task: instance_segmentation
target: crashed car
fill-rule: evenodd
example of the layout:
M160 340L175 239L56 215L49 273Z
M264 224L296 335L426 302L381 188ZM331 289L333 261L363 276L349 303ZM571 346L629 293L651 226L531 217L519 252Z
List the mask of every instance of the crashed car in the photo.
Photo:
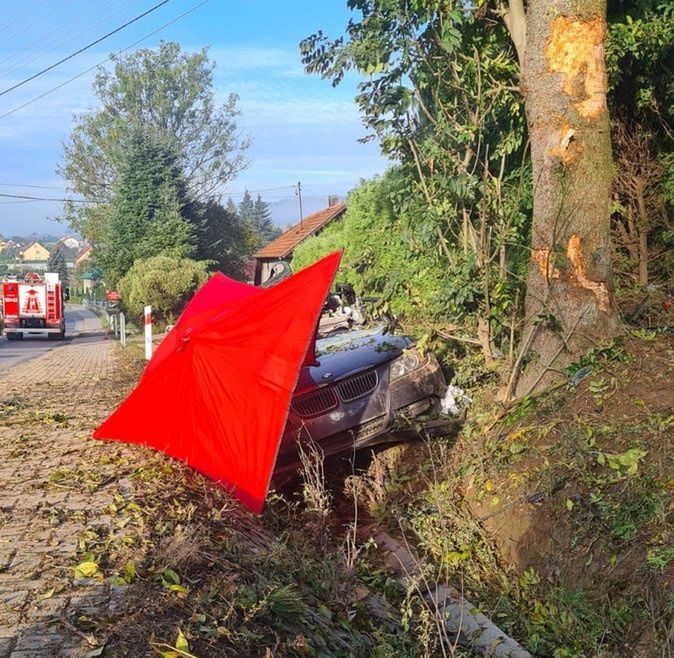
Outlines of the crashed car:
M409 434L410 420L438 415L441 399L447 388L444 376L436 357L430 353L424 354L415 349L412 338L387 334L379 327L334 335L316 342L317 365L306 365L302 368L292 402L276 465L275 477L296 468L299 462L297 443L307 439L313 440L327 456L395 440ZM456 421L434 421L432 429L437 432Z

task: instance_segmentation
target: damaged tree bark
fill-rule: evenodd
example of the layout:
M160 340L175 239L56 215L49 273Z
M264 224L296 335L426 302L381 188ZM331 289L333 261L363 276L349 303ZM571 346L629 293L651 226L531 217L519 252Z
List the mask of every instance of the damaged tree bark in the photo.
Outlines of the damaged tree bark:
M605 66L606 0L562 0L552 3L547 0L531 0L527 3L526 38L522 60L522 83L530 136L534 191L531 264L528 279L524 339L528 346L530 363L517 388L518 395L551 384L558 370L597 341L615 336L620 326L611 283L610 222L612 167L609 117L606 104L607 84Z

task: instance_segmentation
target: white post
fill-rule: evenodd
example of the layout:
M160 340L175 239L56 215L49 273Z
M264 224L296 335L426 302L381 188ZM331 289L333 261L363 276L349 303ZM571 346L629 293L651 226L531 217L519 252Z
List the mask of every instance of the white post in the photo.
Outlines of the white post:
M122 347L126 347L126 336L125 321L125 317L124 313L120 313L119 317L120 339L120 343Z
M145 338L145 356L146 360L150 360L152 356L152 307L148 305L144 309L144 316Z

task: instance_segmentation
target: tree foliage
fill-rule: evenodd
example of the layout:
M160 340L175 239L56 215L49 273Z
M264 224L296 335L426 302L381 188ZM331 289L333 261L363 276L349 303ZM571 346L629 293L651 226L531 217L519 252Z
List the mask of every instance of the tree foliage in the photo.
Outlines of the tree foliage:
M163 254L179 257L187 257L194 254L196 246L195 227L188 218L192 212L178 158L169 145L139 131L127 142L127 153L120 167L119 177L115 185L114 193L106 209L106 219L105 230L97 249L97 261L104 271L106 283L113 287L130 269L136 260Z
M126 56L113 56L114 67L111 71L100 67L92 88L98 101L98 108L77 115L69 140L65 143L63 163L57 170L68 182L71 189L90 203L85 206L66 205L64 217L81 235L95 244L104 232L106 215L105 207L114 192L127 151L137 129L153 134L176 153L178 166L183 172L189 193L199 197L210 197L221 186L232 179L246 164L244 155L248 142L239 135L236 122L239 115L237 97L231 94L220 107L216 103L213 88L213 66L205 49L195 53L184 53L176 42L162 42L156 50L143 49Z
M320 32L304 40L300 46L306 68L338 84L349 71L356 71L363 76L356 99L370 136L379 140L383 152L400 163L399 175L405 178L407 188L392 199L397 214L407 218L403 232L411 250L426 250L458 276L446 293L447 315L459 319L473 312L473 326L483 325L489 334L497 332L493 293L497 295L500 316L513 310L523 273L520 266L528 239L531 202L524 109L519 89L519 64L508 33L501 21L486 20L461 2L450 3L433 0L393 3L378 0L353 0L347 4L361 16L350 21L345 36L332 41ZM491 354L492 336L483 341L486 354Z
M259 194L255 200L246 189L242 198L239 204L237 211L238 216L251 227L257 239L258 247L264 246L280 235L281 231L274 225L268 205Z
M611 13L607 44L607 66L610 84L609 105L613 122L613 143L616 160L616 175L614 179L614 206L613 221L619 279L623 289L629 289L636 278L642 286L654 280L661 282L671 281L674 267L674 122L674 5L657 2L627 3L614 7Z
M447 2L443 0L347 0L353 13L343 36L331 39L321 31L301 41L300 48L307 72L321 75L337 86L349 72L361 76L357 101L368 133L364 140L375 139L394 162L405 192L391 197L396 229L410 248L397 254L401 260L414 261L419 250L434 257L435 273L446 285L445 313L440 316L477 334L486 357L512 349L509 326L518 328L531 252L531 228L534 196L551 193L550 186L532 180L528 129L524 112L528 86L520 83L525 48L543 50L545 45L526 29L534 3L517 1ZM671 202L674 198L672 143L674 7L659 0L609 0L606 66L609 77L609 107L613 121L618 170L613 226L623 260L618 263L634 278L640 251L630 233L629 221L639 241L646 233L648 267L668 272L672 241ZM371 248L351 234L340 236L350 255L361 246L370 257L374 249L383 260L375 231ZM634 181L633 172L646 172L645 220L631 221L639 213L641 180ZM297 258L350 226L346 219L342 230L334 227L300 249ZM364 202L360 194L351 195L347 218ZM571 211L570 219L580 231L592 224ZM431 299L425 301L429 317L437 316ZM610 254L603 239L601 261L606 263ZM582 197L583 179L579 177L576 198ZM533 313L528 322L549 322ZM562 166L557 173L565 179L568 171ZM402 306L406 301L394 295L391 299ZM610 267L603 270L610 288ZM586 11L584 2L576 8L579 15ZM450 276L441 275L441 260ZM592 250L588 263L600 256ZM634 136L640 137L640 148L635 148ZM346 276L358 278L360 274L349 271ZM614 317L605 327L615 327ZM358 259L347 256L352 266ZM365 276L359 283L370 285Z
M199 260L208 261L209 269L220 271L233 278L240 278L245 264L259 243L257 235L251 226L240 218L238 214L212 200L205 203L193 203L191 207L196 228L196 246L195 257Z
M63 286L67 286L69 281L69 276L67 264L67 250L63 244L59 243L51 250L47 265L47 271L59 273L60 279Z
M125 308L133 320L141 320L145 305L152 305L153 315L158 321L170 323L175 320L194 293L208 278L207 268L205 263L169 255L162 255L137 260L133 266L119 282L118 287Z
M254 203L252 220L253 228L259 237L261 244L264 245L270 242L276 238L281 234L281 230L274 224L268 204L258 194Z
M345 249L340 269L339 280L351 283L357 291L366 291L377 296L382 302L395 311L417 319L446 318L452 314L446 304L449 275L444 261L437 252L426 250L415 238L413 228L408 222L408 217L400 217L395 206L395 198L404 191L406 182L400 172L392 170L381 177L365 182L350 194L346 212L340 220L329 225L319 235L304 242L294 250L292 266L295 271L338 249ZM475 303L480 294L474 283L468 282L460 309L454 308L459 313Z

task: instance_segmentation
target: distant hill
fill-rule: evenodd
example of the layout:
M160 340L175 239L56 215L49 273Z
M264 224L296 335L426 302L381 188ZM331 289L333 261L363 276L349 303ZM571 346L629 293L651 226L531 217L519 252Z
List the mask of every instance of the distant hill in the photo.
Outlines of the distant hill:
M9 235L4 237L18 243L26 244L34 242L38 242L44 245L49 244L53 244L57 242L66 235L71 236L76 235L71 232L67 233L57 234L47 233L41 234L34 232L28 235Z

